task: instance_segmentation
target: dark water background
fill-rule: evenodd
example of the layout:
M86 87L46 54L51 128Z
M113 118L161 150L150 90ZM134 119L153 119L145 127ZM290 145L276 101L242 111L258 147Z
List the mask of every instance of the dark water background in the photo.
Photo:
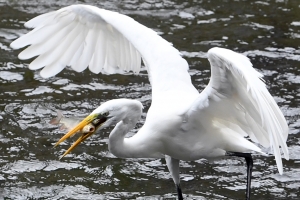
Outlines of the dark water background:
M179 49L190 64L190 72L194 84L201 91L208 82L210 75L210 66L205 56L208 49L215 46L226 47L245 54L250 58L256 69L263 73L269 89L282 110L289 123L290 133L288 140L290 155L290 161L283 160L284 174L279 176L273 156L254 155L254 165L252 188L253 199L298 199L300 195L299 189L300 183L300 97L300 8L298 0L245 1L241 0L181 1L135 0L115 1L63 1L45 0L41 1L27 0L0 0L0 199L151 199L176 198L174 184L162 159L118 159L108 152L107 141L110 130L106 130L100 134L95 135L62 160L57 160L74 140L68 140L65 144L53 149L53 145L64 133L48 123L50 119L55 117L57 108L67 116L86 116L101 103L114 98L132 98L140 100L145 107L145 114L151 102L151 87L144 71L139 76L129 75L95 75L87 70L83 73L76 73L67 69L55 77L45 80L40 77L38 71L31 71L27 68L29 61L21 61L16 58L19 51L14 51L8 46L14 39L29 31L22 25L26 21L39 14L58 9L68 5L80 3L93 5L127 14L136 20L153 29ZM244 159L228 159L210 162L204 159L193 162L181 162L181 178L183 191L187 199L243 199L246 175ZM131 133L131 135L143 124L143 119Z

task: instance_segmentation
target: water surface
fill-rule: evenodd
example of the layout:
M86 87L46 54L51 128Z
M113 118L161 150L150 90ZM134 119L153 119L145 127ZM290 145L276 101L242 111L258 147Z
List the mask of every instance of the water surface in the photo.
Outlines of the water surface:
M56 110L62 110L66 116L84 117L103 102L116 98L132 98L140 100L145 107L144 114L151 104L151 88L145 70L139 75L97 75L87 71L80 73L67 69L55 77L46 80L41 78L38 71L31 71L27 68L30 61L21 61L16 58L19 51L14 51L8 46L12 41L29 30L22 25L28 20L37 15L69 5L79 3L92 5L126 14L156 31L180 50L183 56L189 63L193 82L200 92L209 81L210 69L206 56L207 50L216 46L229 48L248 56L256 69L265 75L266 84L288 121L290 129L289 141L290 161L283 160L284 174L279 176L273 156L254 155L254 164L252 188L253 199L295 199L299 196L300 174L300 63L300 9L298 0L286 0L246 1L241 0L231 1L164 1L152 0L144 1L134 0L97 2L88 0L76 1L32 0L24 1L16 0L8 1L0 0L0 167L0 198L11 199L149 199L176 198L176 191L163 159L118 159L108 152L107 138L111 130L109 129L93 136L64 159L58 160L59 156L68 148L73 141L69 140L53 150L53 145L64 133L48 123L50 119L56 116ZM203 159L192 162L181 162L181 179L183 191L186 199L244 199L246 172L244 159L230 158L211 162ZM143 118L130 134L134 134L142 125L145 118L143 113Z

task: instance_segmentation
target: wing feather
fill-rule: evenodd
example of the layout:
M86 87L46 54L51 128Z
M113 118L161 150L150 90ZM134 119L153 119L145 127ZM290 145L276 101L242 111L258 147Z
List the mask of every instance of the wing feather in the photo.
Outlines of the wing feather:
M44 53L40 54L37 58L30 63L29 68L33 70L38 69L39 69L54 62L57 57L64 51L63 47L64 49L63 43L64 44L69 40L64 40L66 36L69 32L75 28L76 24L71 24L67 26L66 26L55 34L53 36L43 43Z
M93 55L92 59L89 65L89 69L94 73L99 73L102 69L104 67L106 56L106 36L105 32L100 32L97 37L96 45L95 47L95 51Z
M33 19L33 21L33 22L37 21L35 20L34 19L41 20L45 20L47 21L43 22L48 24L49 25L45 26L42 24L38 26L38 27L26 34L16 40L12 42L10 46L15 49L21 48L26 46L29 45L43 43L47 42L48 39L51 38L59 31L70 24L74 19L75 15L73 13L62 18L56 18L54 21L53 17L52 17L45 19L44 19L43 15L37 17ZM25 23L25 26L33 27L34 26L31 22L31 20L26 23ZM51 14L51 16L55 14L55 12L47 13L47 14ZM22 58L19 59L29 59L26 57ZM42 51L38 53L43 53L43 51ZM30 25L26 25L28 22L29 24ZM58 21L59 19L59 23L57 23Z
M74 55L79 49L82 43L83 39L84 36L85 38L85 32L79 32L79 34L77 34L78 30L83 29L84 29L84 26L80 25L76 26L71 32L69 36L64 42L61 46L61 54L57 56L60 56L58 57L56 62L60 62L62 65L67 66L65 65L70 65L72 59ZM70 50L68 51L64 51L65 47L65 45L69 45Z
M30 20L24 24L26 26L24 27L31 28L40 27L46 25L44 24L48 24L48 23L53 21L57 14L55 13L57 12L51 11L53 12L46 13L38 16Z
M93 28L89 29L84 42L82 44L82 54L81 52L78 56L74 57L74 61L78 57L77 62L71 62L71 66L75 71L80 72L81 72L87 68L93 56L95 49L96 41L95 43L95 38L97 38L97 34L98 34L97 30L94 26ZM96 26L96 25L97 24L93 25Z
M198 98L190 109L189 115L197 117L200 113L211 116L212 121L217 121L220 127L224 126L231 129L231 131L244 135L246 133L253 141L258 142L265 147L272 147L280 175L283 172L280 148L282 150L285 159L289 159L288 149L286 144L288 133L288 128L287 123L282 113L274 100L268 91L265 84L262 79L262 75L255 70L247 57L229 50L221 48L213 48L208 51L208 56L211 66L211 79L208 85ZM253 147L249 146L249 149L255 150ZM233 122L236 126L231 125Z
M181 56L178 50L152 30L140 24L131 18L127 16L114 12L87 5L72 5L53 12L38 16L24 24L28 27L33 27L33 30L12 42L11 47L15 49L31 45L19 55L20 59L27 59L35 56L39 56L30 64L30 69L39 69L44 67L47 69L40 74L45 78L52 76L59 72L63 66L69 65L76 71L81 71L88 67L93 73L119 73L122 71L131 71L138 73L141 68L141 58L145 63L153 90L163 90L170 88L195 91L188 73L188 64ZM73 36L76 31L78 37ZM72 45L72 38L76 44ZM72 48L78 48L78 50L70 49ZM75 27L81 27L85 27L80 29ZM53 73L50 72L53 67ZM81 45L77 44L82 41ZM56 59L60 59L59 63ZM153 84L156 82L160 84ZM73 54L72 58L69 57Z

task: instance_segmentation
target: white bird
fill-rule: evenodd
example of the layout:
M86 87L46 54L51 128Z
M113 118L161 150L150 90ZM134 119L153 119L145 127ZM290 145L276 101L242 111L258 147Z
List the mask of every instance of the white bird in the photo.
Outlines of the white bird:
M274 153L279 173L283 173L281 150L285 159L290 159L286 143L288 134L287 122L276 103L268 91L260 73L255 70L248 58L241 54L222 48L213 48L209 50L207 55L211 66L211 78L206 88L200 94L191 82L191 78L188 72L188 64L178 50L152 30L144 26L127 16L114 12L87 5L72 5L59 10L38 16L27 22L25 26L34 29L11 43L12 48L17 49L30 45L18 55L21 60L39 56L30 63L29 68L33 70L43 68L39 74L45 78L53 76L69 66L79 73L88 67L93 73L118 73L122 71L132 71L136 73L140 72L142 59L148 72L149 78L152 88L152 102L144 125L136 134L129 138L125 138L127 132L134 128L142 113L142 104L136 100L123 99L111 100L101 105L96 109L73 129L58 141L57 145L81 129L86 125L91 123L99 130L112 125L116 125L109 137L109 150L116 156L122 158L166 158L166 162L177 188L178 198L182 200L179 172L179 160L191 161L203 158L212 158L228 156L240 156L246 159L248 168L247 173L248 178L246 191L247 199L250 199L250 190L252 163L251 151L262 153L261 149L255 143L259 144L266 148L270 147ZM70 152L75 146L95 132L94 130L81 136L64 155Z

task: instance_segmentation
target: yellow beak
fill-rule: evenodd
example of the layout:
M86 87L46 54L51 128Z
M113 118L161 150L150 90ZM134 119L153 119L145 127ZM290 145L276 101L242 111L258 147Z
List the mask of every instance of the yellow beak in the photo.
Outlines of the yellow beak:
M82 130L85 126L92 122L97 116L97 114L93 114L95 115L90 115L83 120L75 127L61 138L54 146L55 147L73 135L77 132ZM73 143L71 147L62 155L60 159L62 158L70 152L79 144L94 133L96 132L96 128L94 131L87 133L83 134L79 137L75 143ZM100 124L99 128L101 126Z

